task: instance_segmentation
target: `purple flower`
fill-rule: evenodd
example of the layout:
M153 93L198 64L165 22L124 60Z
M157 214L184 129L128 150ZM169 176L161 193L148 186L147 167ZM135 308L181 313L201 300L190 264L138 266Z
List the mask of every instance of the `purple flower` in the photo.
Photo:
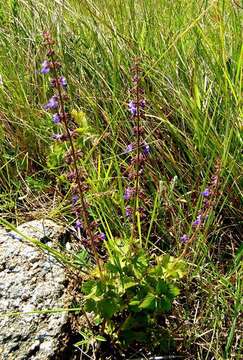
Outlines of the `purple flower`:
M65 77L63 76L61 76L59 80L60 83L63 88L66 88L67 86L67 81Z
M96 239L99 241L104 241L106 239L106 235L102 232L102 233L96 235Z
M133 145L131 144L129 144L126 149L125 152L126 153L128 153L132 151L133 149Z
M53 140L64 141L66 141L68 139L68 135L66 134L53 134L52 137Z
M75 223L75 227L77 230L82 228L82 223L78 218Z
M60 123L61 119L61 117L59 113L55 113L52 118L54 123L56 124Z
M41 71L39 71L43 74L47 74L50 70L50 64L48 60L45 60L42 64Z
M125 189L124 199L127 200L128 200L132 197L134 190L133 189L128 187L128 188Z
M144 141L143 147L143 151L144 155L149 155L150 151L150 146L145 142Z
M46 105L44 106L45 110L50 110L54 109L53 110L58 108L59 104L58 101L58 97L55 95L51 97Z
M203 221L202 216L203 215L199 214L196 219L192 224L193 227L196 227L201 225L202 223L202 219Z
M207 197L210 195L210 191L209 188L206 188L201 194L202 196Z
M74 206L77 202L79 198L79 196L77 195L73 195L72 200L72 205Z
M127 206L125 209L126 217L131 217L132 213L132 209L131 206Z
M180 239L182 243L186 243L189 239L188 235L184 234L181 238L180 236Z
M132 115L135 116L137 115L137 107L135 103L133 103L135 102L131 100L128 105L128 108Z
M53 134L52 137L53 140L62 140L62 138L63 134Z

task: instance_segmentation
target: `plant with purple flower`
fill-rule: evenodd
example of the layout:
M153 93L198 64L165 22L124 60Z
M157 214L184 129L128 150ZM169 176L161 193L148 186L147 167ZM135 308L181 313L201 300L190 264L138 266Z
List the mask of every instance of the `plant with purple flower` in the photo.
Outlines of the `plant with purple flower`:
M211 189L207 188L200 194L204 197L209 197L210 195L210 190Z
M128 104L128 108L130 112L132 115L132 116L136 116L137 114L137 109L138 111L137 106L137 105L132 99Z
M72 196L71 206L76 232L86 246L91 248L98 269L87 270L86 277L82 282L82 307L91 331L93 322L99 321L101 334L109 336L113 343L119 342L124 343L124 334L128 331L137 344L137 329L127 327L127 319L132 319L131 324L146 318L146 324L141 324L141 333L150 334L154 343L155 335L156 317L161 315L171 307L173 300L179 292L174 282L183 276L185 269L184 263L172 257L153 254L140 247L133 251L136 241L133 241L131 246L122 236L116 238L116 243L107 241L104 233L99 230L98 221L90 219L92 212L85 193L89 190L89 184L85 170L81 165L83 153L77 146L77 139L79 135L68 109L66 88L67 84L66 80L60 73L61 65L58 61L53 47L54 43L48 32L44 36L47 49L48 64L44 63L43 68L50 68L41 73L52 76L50 83L52 87L53 95L44 108L52 113L54 123L59 125L60 134L54 134L53 139L65 143L65 154L63 158L68 169L66 177L70 185L70 192ZM127 148L130 154L126 156L129 162L127 173L127 182L124 193L125 211L126 217L132 221L132 240L140 233L139 225L146 217L145 205L148 201L142 186L145 163L150 152L150 148L143 137L145 131L142 123L145 117L145 107L144 92L140 85L141 79L141 70L137 61L132 69L133 75L133 87L131 91L132 99L129 104L129 108L134 136L134 140ZM108 253L101 260L98 250L99 246L104 240L107 245ZM91 322L85 311L94 313ZM182 241L187 242L187 235L183 235ZM158 333L160 338L161 330L158 326ZM130 339L127 345L131 346ZM102 264L105 257L106 263ZM161 299L166 301L156 301Z
M75 194L75 195L72 196L72 205L75 206L79 199L79 196Z
M126 217L131 217L132 213L132 207L131 206L127 206L125 209Z
M143 154L146 156L150 154L150 146L145 142L147 141L144 141L143 146Z
M62 75L59 79L60 84L65 90L67 86L67 81L65 77L63 76Z
M196 227L201 225L203 220L203 218L201 214L199 214L196 219L192 224L193 227Z
M141 178L144 169L146 158L150 152L150 148L146 141L142 139L145 130L142 123L145 118L145 106L144 91L141 86L142 70L139 65L139 60L136 60L134 65L131 70L133 75L132 78L133 86L131 90L131 99L128 104L128 109L131 115L131 122L133 126L134 141L127 146L125 153L132 153L128 160L130 164L127 169L126 173L130 183L125 189L124 198L126 202L131 201L130 205L126 207L126 217L132 220L132 237L135 237L137 218L138 214L141 221L144 217L145 219L144 208L138 204L141 200L141 194L140 187L142 183Z
M129 187L127 188L126 188L124 196L124 199L127 201L131 199L134 193L134 189Z
M80 229L84 226L83 225L80 219L77 219L75 222L75 227L76 229Z
M58 96L55 95L51 97L46 105L44 106L45 110L55 110L59 107Z
M44 40L47 51L47 56L48 60L43 61L41 72L43 74L50 74L52 77L50 82L53 88L54 95L49 99L48 103L44 106L45 110L56 111L53 115L53 122L57 124L61 123L63 132L58 134L55 134L51 137L55 140L68 142L68 149L64 157L65 162L71 167L66 179L70 179L69 173L73 173L71 186L72 194L72 208L76 218L75 227L78 229L83 228L87 241L90 245L92 250L101 276L102 276L102 271L99 256L96 247L96 237L90 224L88 212L88 205L85 199L84 194L88 187L85 183L85 177L80 175L82 172L79 167L79 161L82 154L80 150L76 150L75 140L79 134L73 128L73 123L71 120L71 116L67 113L66 104L67 96L65 92L67 85L66 79L60 72L61 65L58 60L53 46L54 42L49 33L45 31L44 36ZM82 220L78 217L82 215Z
M180 241L181 239L181 242L185 243L189 240L189 236L187 234L183 234L185 235L181 236Z
M50 70L50 64L48 60L45 60L42 64L41 71L39 71L43 74L47 74Z
M186 252L189 244L194 240L198 233L200 231L203 229L208 218L210 213L212 212L215 205L215 201L217 197L218 193L219 181L220 168L221 168L219 163L216 163L215 170L215 174L212 176L210 184L205 188L205 190L201 192L202 199L203 199L201 208L200 209L196 218L192 223L191 226L193 229L191 236L184 234L180 239L182 243L186 243L187 244L181 256L182 258Z
M131 153L129 152L133 151L133 144L130 144L126 147L125 152L126 153Z
M61 118L60 114L56 113L52 116L53 121L55 124L59 124L61 122Z

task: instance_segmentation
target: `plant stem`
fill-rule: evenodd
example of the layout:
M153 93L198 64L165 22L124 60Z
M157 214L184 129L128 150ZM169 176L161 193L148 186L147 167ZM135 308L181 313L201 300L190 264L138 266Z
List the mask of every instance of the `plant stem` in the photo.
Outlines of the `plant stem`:
M92 230L89 223L88 218L84 197L80 180L78 168L77 164L78 160L76 154L75 148L70 131L65 111L61 88L60 84L58 80L58 76L55 63L53 56L51 52L51 48L50 48L52 67L54 72L54 76L57 81L56 82L60 105L62 118L64 122L65 129L68 136L69 142L70 143L73 160L73 164L75 173L76 182L78 189L81 203L81 207L82 215L84 223L84 229L91 241L91 245L95 260L102 278L102 272L101 265L99 259L98 253L95 246L93 231Z
M137 149L136 158L136 167L135 188L135 200L133 212L133 225L132 234L132 238L133 240L135 236L136 226L136 220L139 201L139 172L140 168L139 164L140 158L140 108L139 99L140 101L139 92L139 75L138 66L136 63L136 70L135 75L137 80L136 85L136 115L137 123L136 121L137 131L137 136L136 151Z

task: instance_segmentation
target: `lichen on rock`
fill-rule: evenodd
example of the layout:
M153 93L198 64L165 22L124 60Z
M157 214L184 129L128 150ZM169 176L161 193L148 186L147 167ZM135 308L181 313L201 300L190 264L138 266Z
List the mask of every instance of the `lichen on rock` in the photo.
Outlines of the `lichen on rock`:
M52 313L44 312L48 310L62 309L67 307L67 299L66 286L67 280L65 270L62 264L58 263L50 254L45 253L32 245L20 236L8 231L0 227L0 310L1 314L0 321L0 359L5 360L22 360L26 359L44 360L53 359L63 345L64 334L63 331L68 322L68 314L64 311L59 311ZM38 220L25 223L19 226L18 230L22 233L28 236L39 240L48 239L48 245L53 246L62 232L62 227L49 220ZM20 315L13 314L19 312ZM33 311L38 313L31 314Z

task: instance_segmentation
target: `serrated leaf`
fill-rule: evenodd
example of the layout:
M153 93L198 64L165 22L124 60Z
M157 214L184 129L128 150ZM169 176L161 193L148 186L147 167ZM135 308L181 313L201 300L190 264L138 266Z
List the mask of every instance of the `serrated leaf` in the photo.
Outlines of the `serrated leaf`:
M154 294L152 293L148 293L142 302L139 306L140 309L153 310L155 309L155 304L156 306L155 300L156 298Z
M168 298L164 297L161 300L160 298L159 304L159 308L163 311L165 312L171 310L171 302Z
M156 292L158 295L165 294L168 292L169 288L168 289L168 285L163 279L159 279L156 286Z
M82 285L82 291L85 295L89 295L95 292L96 285L96 281L94 280L89 280L85 282Z
M92 312L96 310L96 301L92 299L89 299L85 300L85 302L84 307L85 311L90 312Z
M175 297L179 295L180 293L180 292L179 288L171 284L169 286L169 290L173 297Z
M120 272L120 268L116 265L111 263L112 262L110 262L106 264L105 267L107 271L113 274L118 273Z
M103 299L97 303L98 312L99 311L101 316L106 319L110 319L119 309L119 307L117 303L112 299Z
M121 327L121 330L134 329L138 329L145 328L148 326L148 322L149 316L146 314L140 312L132 315L129 315L127 319L124 322Z

